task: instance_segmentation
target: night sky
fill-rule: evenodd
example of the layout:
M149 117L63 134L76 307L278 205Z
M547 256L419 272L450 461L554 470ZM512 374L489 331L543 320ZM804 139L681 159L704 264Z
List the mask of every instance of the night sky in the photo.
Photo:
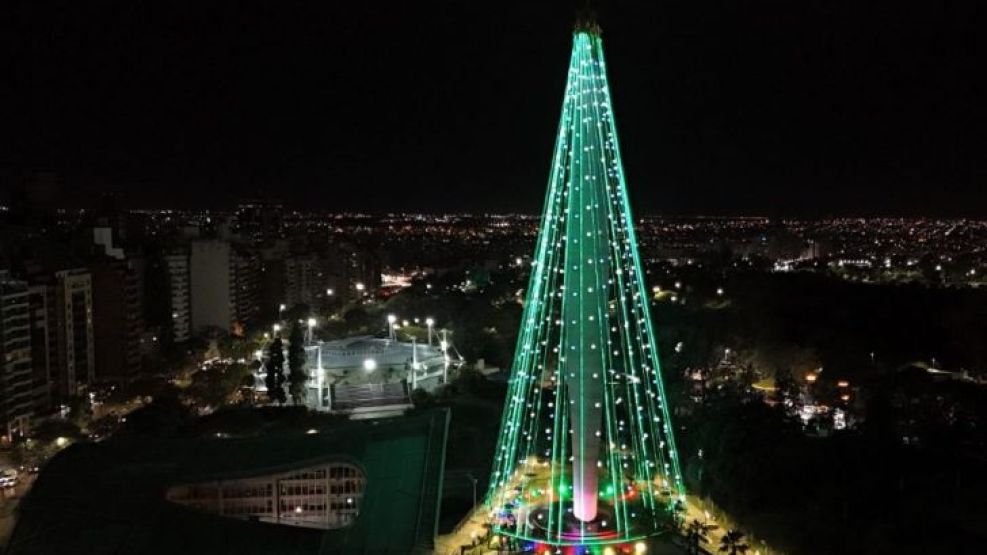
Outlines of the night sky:
M293 205L330 210L403 211L539 211L543 199L567 67L575 2L526 1L370 2L65 1L28 0L0 6L0 48L12 61L1 85L0 178L6 193L24 176L40 170L59 174L65 204L91 202L97 192L116 191L131 206L223 207L259 192ZM984 80L985 18L978 1L882 0L656 0L598 2L626 171L637 212L666 214L861 215L879 214L987 216L987 133Z

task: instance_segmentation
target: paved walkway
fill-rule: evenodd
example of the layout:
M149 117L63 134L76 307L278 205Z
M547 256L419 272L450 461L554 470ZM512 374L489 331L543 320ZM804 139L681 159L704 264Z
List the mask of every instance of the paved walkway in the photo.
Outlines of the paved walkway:
M714 553L718 553L722 538L728 531L738 527L733 521L715 505L709 501L692 495L686 495L686 512L684 516L684 526L695 520L711 527L705 536L708 542L701 545L705 550ZM783 555L781 551L770 549L764 542L753 539L745 531L745 541L749 546L748 555Z
M487 516L482 503L472 509L468 515L461 523L456 530L449 534L438 536L435 543L435 555L459 555L461 551L461 546L472 546L479 543L480 538L484 538L487 533L487 529L485 525L487 521Z

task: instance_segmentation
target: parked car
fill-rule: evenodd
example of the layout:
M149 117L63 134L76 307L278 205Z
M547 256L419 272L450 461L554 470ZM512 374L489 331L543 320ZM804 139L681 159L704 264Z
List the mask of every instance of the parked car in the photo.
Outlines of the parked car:
M17 485L18 481L18 474L16 470L12 469L7 469L0 472L0 488L11 488Z

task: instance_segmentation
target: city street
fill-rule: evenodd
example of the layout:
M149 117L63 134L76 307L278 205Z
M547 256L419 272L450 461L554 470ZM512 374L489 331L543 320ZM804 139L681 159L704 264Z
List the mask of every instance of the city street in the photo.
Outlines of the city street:
M18 484L13 488L3 488L0 492L0 547L5 547L15 523L16 511L19 502L28 492L33 484L36 475L25 473L20 474Z

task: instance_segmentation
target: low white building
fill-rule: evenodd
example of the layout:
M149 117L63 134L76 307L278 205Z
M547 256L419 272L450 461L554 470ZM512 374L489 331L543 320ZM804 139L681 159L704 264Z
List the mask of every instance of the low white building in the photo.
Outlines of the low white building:
M287 472L239 478L182 484L169 487L165 495L169 501L188 507L228 517L321 529L334 529L348 526L357 518L366 485L366 479L363 472L353 464L335 462L292 470Z

